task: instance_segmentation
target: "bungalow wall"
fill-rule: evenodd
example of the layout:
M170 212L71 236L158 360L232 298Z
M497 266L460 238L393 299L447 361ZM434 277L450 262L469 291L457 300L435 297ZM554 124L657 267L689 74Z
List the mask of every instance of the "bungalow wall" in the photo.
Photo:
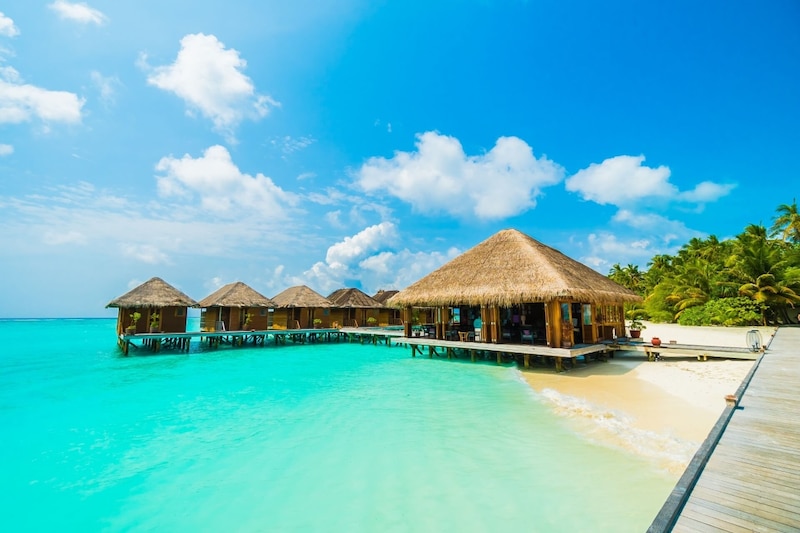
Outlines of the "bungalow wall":
M186 332L187 318L187 307L173 307L175 306L157 309L160 315L160 326L159 331L167 333L171 333Z
M386 308L382 309L379 309L377 317L378 319L378 325L382 326L397 325L402 324L402 320L400 318L400 310L391 308Z
M274 310L272 324L274 329L288 329L289 311L291 310L287 308L277 308Z
M140 317L136 324L135 333L147 333L150 331L151 317L155 314L159 315L158 320L156 323L157 331L167 333L181 333L186 331L187 315L187 307L173 307L154 308L148 307L122 308L118 309L117 329L118 333L124 333L128 326L132 325L131 315L134 313L140 313Z

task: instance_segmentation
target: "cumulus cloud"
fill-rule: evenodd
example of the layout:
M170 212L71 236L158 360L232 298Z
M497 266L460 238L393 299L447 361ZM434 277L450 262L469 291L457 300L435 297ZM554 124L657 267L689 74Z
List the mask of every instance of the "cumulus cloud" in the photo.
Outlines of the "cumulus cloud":
M371 295L381 289L402 289L440 266L460 253L458 249L452 248L444 252L439 251L427 252L412 252L407 249L396 250L399 230L392 222L383 222L364 229L356 234L330 246L326 255L326 260L317 262L299 276L287 277L284 281L289 284L306 284L325 294L346 286L358 286Z
M280 104L267 96L257 94L252 80L242 72L247 64L236 49L229 49L213 35L200 34L188 34L181 39L181 48L173 64L153 68L147 79L149 84L175 94L186 102L190 116L196 110L212 121L216 130L231 137L234 128L244 119L257 120L266 116L271 108ZM146 58L142 57L140 63L146 67Z
M680 193L680 199L693 203L706 203L715 201L729 194L736 186L735 184L719 184L709 181L705 181L698 184L693 190Z
M10 37L14 37L20 34L19 30L12 19L4 14L5 13L0 12L0 35Z
M368 227L352 237L347 237L342 241L331 246L328 250L326 256L326 262L333 267L350 264L356 259L364 257L369 253L380 249L394 243L398 237L396 227L392 222L384 222Z
M57 0L48 6L48 7L57 13L60 18L84 24L93 24L102 25L107 21L107 17L100 11L91 7L84 2L74 3L63 0Z
M18 123L27 122L37 118L46 123L53 122L75 123L80 122L82 110L85 100L72 93L64 91L52 91L28 84L24 84L19 74L13 67L2 67L0 71L0 123Z
M202 207L219 215L231 215L242 216L242 208L251 214L276 219L284 216L287 207L297 204L297 196L280 188L269 178L260 173L254 176L243 173L233 162L227 149L219 144L207 149L201 157L194 158L188 154L179 159L171 156L162 158L156 166L156 170L163 175L157 176L157 190L162 197L178 196L185 197L199 196Z
M670 182L671 170L665 166L655 168L644 166L645 157L622 155L607 159L599 164L593 164L568 178L565 183L567 191L578 193L582 198L603 205L625 206L641 200L676 200L700 204L714 201L728 194L736 185L720 184L708 181L701 182L691 191L680 192L676 186Z
M392 158L374 157L366 161L356 173L357 183L365 192L391 195L411 204L417 211L428 212L444 211L458 217L475 217L486 220L505 218L518 214L534 206L542 188L558 183L563 179L564 171L560 166L544 157L537 159L529 145L517 137L500 137L490 151L481 155L466 155L458 139L431 131L418 135L414 152L396 152Z
M14 146L7 144L0 144L0 157L7 156L13 154L14 150Z
M600 204L624 205L645 197L673 197L677 192L676 187L669 182L670 170L665 166L653 168L642 165L645 156L627 156L623 155L607 159L599 164L593 164L567 179L565 184L568 191L577 192L583 199L593 201Z

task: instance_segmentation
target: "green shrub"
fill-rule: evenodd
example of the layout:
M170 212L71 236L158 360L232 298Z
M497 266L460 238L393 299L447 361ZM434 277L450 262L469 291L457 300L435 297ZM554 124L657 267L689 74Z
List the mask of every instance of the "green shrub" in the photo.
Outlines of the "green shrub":
M736 297L711 300L702 305L686 309L678 318L678 323L682 325L708 325L737 326L760 325L762 316L760 304L746 297Z

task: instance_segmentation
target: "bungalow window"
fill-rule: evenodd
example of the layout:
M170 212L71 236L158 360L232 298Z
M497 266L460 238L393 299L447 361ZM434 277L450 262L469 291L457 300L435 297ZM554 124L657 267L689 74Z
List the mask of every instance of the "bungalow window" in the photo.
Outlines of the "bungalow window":
M175 311L175 316L177 317L181 317L185 315L185 311L187 311L183 308L177 308Z

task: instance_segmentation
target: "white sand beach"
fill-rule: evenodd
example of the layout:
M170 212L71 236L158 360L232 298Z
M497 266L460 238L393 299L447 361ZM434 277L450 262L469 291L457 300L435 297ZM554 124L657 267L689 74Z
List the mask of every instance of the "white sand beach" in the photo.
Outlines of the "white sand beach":
M740 360L719 360L699 361L692 359L647 361L642 357L618 357L606 363L594 363L558 374L549 369L534 369L520 373L536 393L558 413L564 416L577 431L600 443L625 449L652 460L669 472L680 475L725 408L725 395L734 393L752 366L754 361ZM746 335L752 328L688 327L671 324L647 324L642 336L647 342L655 335L665 343L674 340L681 344L693 344L707 346L745 346ZM775 328L759 328L765 345L769 342Z

